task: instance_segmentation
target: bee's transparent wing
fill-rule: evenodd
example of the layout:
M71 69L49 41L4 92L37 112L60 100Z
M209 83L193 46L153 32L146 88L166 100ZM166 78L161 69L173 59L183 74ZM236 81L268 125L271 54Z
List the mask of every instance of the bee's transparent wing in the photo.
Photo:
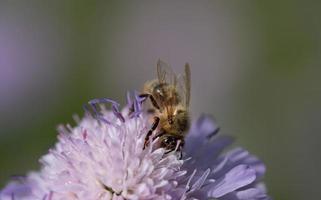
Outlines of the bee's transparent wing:
M166 63L160 60L158 60L157 65L157 69L158 79L159 83L167 84L173 86L175 89L170 90L171 94L168 94L173 98L168 98L167 100L162 102L168 113L172 113L174 112L174 108L173 105L176 105L177 100L176 97L176 93L178 88L177 86L178 82L178 78L170 66Z
M159 59L157 63L157 73L158 79L160 83L166 83L176 85L177 83L177 78L171 67L166 63L163 61Z
M177 82L178 82L177 87L178 89L183 102L188 109L190 103L190 99L191 81L191 75L190 66L187 62L185 65L185 69L184 74L182 74L178 75Z

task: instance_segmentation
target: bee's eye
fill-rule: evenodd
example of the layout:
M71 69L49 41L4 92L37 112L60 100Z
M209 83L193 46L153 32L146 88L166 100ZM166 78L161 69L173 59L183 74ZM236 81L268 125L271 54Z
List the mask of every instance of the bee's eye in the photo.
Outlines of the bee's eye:
M159 85L154 88L154 92L159 96L162 97L163 95L162 85Z

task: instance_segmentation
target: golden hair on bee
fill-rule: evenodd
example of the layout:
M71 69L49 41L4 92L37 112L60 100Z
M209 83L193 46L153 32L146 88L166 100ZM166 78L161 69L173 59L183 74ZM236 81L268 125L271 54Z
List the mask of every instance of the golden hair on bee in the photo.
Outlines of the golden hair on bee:
M173 151L177 148L181 151L184 145L184 138L190 126L189 107L190 100L191 76L190 67L188 63L185 64L185 70L183 75L177 76L173 71L169 65L158 59L157 66L157 78L146 82L140 95L145 100L150 100L150 104L145 104L147 107L146 111L150 114L153 121L150 129L147 133L145 140L144 148L148 145L149 137L153 134L153 139L159 138L159 147L165 148L169 152Z

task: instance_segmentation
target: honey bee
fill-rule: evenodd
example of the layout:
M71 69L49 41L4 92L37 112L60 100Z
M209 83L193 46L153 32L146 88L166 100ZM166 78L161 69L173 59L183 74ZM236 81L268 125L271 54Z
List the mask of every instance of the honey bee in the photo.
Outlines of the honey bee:
M189 108L190 100L191 76L190 67L188 63L185 64L185 74L177 76L169 66L164 62L158 59L157 66L157 79L151 81L147 81L144 85L142 93L140 96L150 100L150 105L146 111L151 114L153 121L150 129L145 138L144 148L148 145L150 136L155 132L153 139L159 138L158 143L159 147L165 148L168 153L177 150L181 151L184 145L184 138L190 126Z

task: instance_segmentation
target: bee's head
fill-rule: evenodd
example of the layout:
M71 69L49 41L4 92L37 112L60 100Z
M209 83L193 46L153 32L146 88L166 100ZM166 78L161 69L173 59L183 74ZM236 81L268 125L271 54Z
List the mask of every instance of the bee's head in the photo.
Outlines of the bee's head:
M161 147L166 148L164 149L172 150L176 148L178 140L177 139L177 138L170 135L164 135L161 139Z
M160 147L165 148L167 150L171 150L171 151L176 149L178 145L182 147L184 146L184 139L171 134L167 134L163 135L160 139Z

